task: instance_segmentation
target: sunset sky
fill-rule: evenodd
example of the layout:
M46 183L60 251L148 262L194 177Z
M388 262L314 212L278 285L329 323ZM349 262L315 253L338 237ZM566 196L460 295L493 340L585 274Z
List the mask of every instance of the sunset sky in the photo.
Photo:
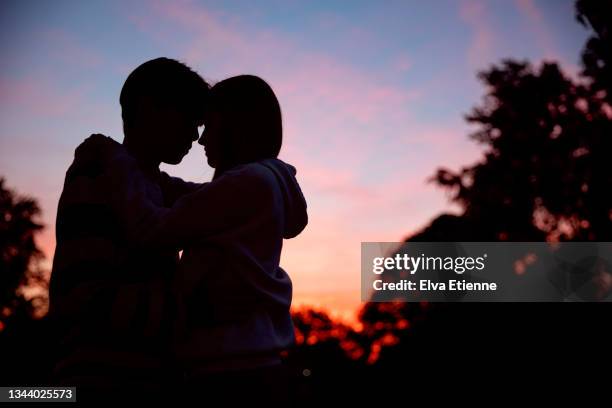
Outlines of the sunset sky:
M284 143L280 158L298 167L298 176L309 205L310 224L301 236L285 243L282 264L294 281L294 304L321 306L350 321L360 303L360 241L397 241L420 228L442 211L453 211L443 191L425 181L440 165L455 169L479 159L480 149L466 137L471 131L462 116L480 101L485 90L475 77L476 72L507 57L537 61L557 60L569 76L579 71L579 53L589 32L574 20L573 0L338 1L276 1L149 1L1 1L0 8L0 174L7 179L7 186L39 199L46 228L38 240L50 260L54 250L54 220L64 176L76 146L91 133L103 133L122 141L119 93L127 74L142 62L162 55L181 60L212 82L237 74L249 73L264 77L276 91L283 111ZM163 168L174 175L198 182L209 181L213 172L206 164L202 147L196 144L182 164Z

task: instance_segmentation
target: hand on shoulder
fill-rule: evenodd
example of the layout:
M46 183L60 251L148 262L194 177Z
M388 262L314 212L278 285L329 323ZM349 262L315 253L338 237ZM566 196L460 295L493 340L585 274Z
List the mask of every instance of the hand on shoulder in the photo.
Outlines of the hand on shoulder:
M81 143L75 150L75 159L80 161L89 162L89 161L101 163L106 163L113 160L118 155L125 151L122 145L111 138L102 134L92 134Z

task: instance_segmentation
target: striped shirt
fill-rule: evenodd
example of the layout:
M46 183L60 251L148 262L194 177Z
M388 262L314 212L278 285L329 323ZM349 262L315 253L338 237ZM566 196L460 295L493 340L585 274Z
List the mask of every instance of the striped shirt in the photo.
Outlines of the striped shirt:
M56 246L50 286L50 316L56 329L58 348L58 359L54 372L55 380L61 384L92 387L133 386L153 387L168 380L172 373L168 350L173 302L171 283L178 260L178 252L170 250L148 250L132 245L127 235L125 221L110 203L121 192L117 188L117 176L125 177L125 173L97 158L96 153L86 141L77 148L74 161L67 171L63 190L58 206L56 225ZM147 177L144 193L149 200L161 206L172 204L167 196L165 201L160 185L180 185L179 180L160 172Z

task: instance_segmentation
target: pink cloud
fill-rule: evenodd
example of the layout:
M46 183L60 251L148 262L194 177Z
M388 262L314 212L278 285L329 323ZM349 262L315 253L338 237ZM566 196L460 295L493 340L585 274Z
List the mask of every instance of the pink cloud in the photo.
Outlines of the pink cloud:
M397 58L393 61L392 65L398 72L403 73L407 72L408 71L414 66L412 58L407 55L400 55L396 57Z
M481 67L483 63L489 61L492 55L494 36L493 31L487 22L489 19L486 7L485 2L478 0L465 0L460 3L459 10L459 17L470 27L473 32L473 36L472 41L468 49L467 60L471 67Z
M555 47L550 34L547 29L545 22L540 11L533 1L534 0L516 0L515 4L520 12L531 22L530 27L535 36L536 41L545 54L545 58L556 59L558 54L555 49Z
M42 32L41 36L44 40L52 44L53 53L54 57L61 60L64 66L75 67L90 69L99 67L105 62L103 57L92 49L92 47L82 43L77 37L63 30L57 29L53 29Z
M71 112L79 106L81 102L81 94L80 90L66 90L66 88L60 86L50 79L33 76L29 76L24 78L10 80L6 78L0 77L0 106L3 111L17 111L28 112L28 114L39 116L63 116Z
M436 213L448 209L443 193L430 184L426 183L426 178L432 174L434 169L430 168L411 174L400 169L393 175L383 178L377 183L365 183L351 170L336 171L325 167L319 167L311 165L298 169L298 176L309 203L311 223L301 237L286 243L283 264L291 272L295 283L297 304L310 303L316 307L321 304L313 294L318 292L324 296L341 296L343 300L340 305L330 301L322 303L344 313L351 307L355 310L359 306L360 242L365 241L398 241L425 225ZM477 152L456 149L455 154L447 163L452 169L457 163L464 164L471 154L473 159ZM452 145L449 141L450 132L445 132L432 133L431 142ZM300 296L303 292L307 294L305 299ZM445 157L449 157L446 152L440 154Z
M569 61L561 56L549 27L542 13L533 0L515 0L516 7L519 11L529 22L529 28L537 45L542 51L546 60L560 61L561 65L570 76L577 78L581 69L574 61Z
M387 108L413 101L418 95L394 87L333 57L320 53L302 51L280 33L265 29L253 29L244 24L191 2L155 3L156 16L150 16L148 23L139 22L142 29L154 33L158 26L156 20L161 19L188 31L193 39L187 44L178 44L186 61L194 65L205 66L216 65L227 76L248 72L255 72L270 80L279 94L302 98L302 105L309 104L312 108L321 103L335 107L334 113L341 113L356 121L369 122L382 113L397 110ZM406 70L409 63L406 55L397 63Z

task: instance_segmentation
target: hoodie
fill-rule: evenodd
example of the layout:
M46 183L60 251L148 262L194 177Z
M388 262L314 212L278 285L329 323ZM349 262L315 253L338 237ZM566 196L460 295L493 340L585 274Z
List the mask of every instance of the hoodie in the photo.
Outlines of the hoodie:
M137 230L132 231L132 239L146 247L173 248L184 249L176 277L176 288L180 306L176 319L175 353L187 373L196 373L251 368L277 362L279 351L293 345L294 331L289 310L292 298L292 285L290 277L280 264L283 240L295 237L304 229L308 221L306 202L296 178L296 171L294 167L278 159L267 159L233 167L209 183L204 183L198 190L179 199L171 209L158 207L138 194L131 194L132 202L123 206L132 210L128 216L133 220L140 217Z

